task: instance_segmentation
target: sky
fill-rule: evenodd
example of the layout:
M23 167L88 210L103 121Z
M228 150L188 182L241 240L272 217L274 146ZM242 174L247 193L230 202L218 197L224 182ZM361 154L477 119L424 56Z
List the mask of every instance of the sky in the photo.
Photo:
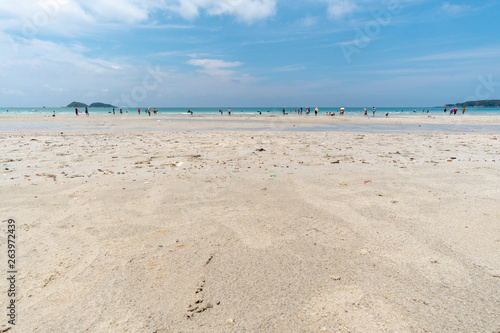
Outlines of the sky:
M209 107L266 106L289 107L324 106L425 106L429 107L472 100L500 99L500 38L498 38L500 1L380 0L157 0L19 0L0 2L0 105L21 107L64 106L73 101L88 103L102 102L124 107Z

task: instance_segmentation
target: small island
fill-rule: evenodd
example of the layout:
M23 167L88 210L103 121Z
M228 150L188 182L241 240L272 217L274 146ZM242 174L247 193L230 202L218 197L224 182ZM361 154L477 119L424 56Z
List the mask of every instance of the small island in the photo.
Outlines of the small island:
M116 107L110 104L107 104L98 102L88 105L84 103L74 101L65 107L70 108L76 108L74 107L81 108L87 107L94 108L111 108Z
M72 108L76 107L79 108L88 107L88 105L84 103L74 101L74 102L71 103L66 106L68 108Z
M93 103L89 105L89 107L94 108L94 107L97 108L109 108L116 107L110 104L108 104L97 102L98 103Z
M441 107L450 107L454 106L459 107L473 107L492 108L496 108L500 107L500 100L481 100L477 101L469 101L462 103L451 104L447 104Z

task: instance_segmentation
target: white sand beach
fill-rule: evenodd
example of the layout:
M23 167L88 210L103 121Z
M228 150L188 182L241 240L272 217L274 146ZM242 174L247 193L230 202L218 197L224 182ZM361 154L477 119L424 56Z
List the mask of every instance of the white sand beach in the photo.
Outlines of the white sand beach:
M12 332L468 332L500 332L500 132L483 127L500 124L500 117L454 117L348 118L236 118L225 122L216 117L197 117L180 119L101 116L41 118L2 117L3 126L32 123L25 130L0 131L1 204L3 268L7 270L6 244L7 218L16 220L18 281L17 322ZM366 131L314 131L325 124L361 125ZM478 126L479 131L426 130L426 126ZM403 130L370 131L367 124L403 126ZM1 304L8 304L7 293L2 291Z

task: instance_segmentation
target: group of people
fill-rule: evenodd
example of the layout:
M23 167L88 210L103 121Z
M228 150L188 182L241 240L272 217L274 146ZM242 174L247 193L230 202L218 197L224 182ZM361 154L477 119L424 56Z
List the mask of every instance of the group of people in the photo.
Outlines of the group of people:
M149 106L146 111L144 112L148 114L148 116L151 116L151 110ZM158 112L155 107L154 109L153 107L153 113L155 116ZM139 107L138 109L138 113L140 116L141 112L141 110Z
M298 115L302 115L303 113L303 109L302 107L289 112L294 113ZM339 116L343 116L345 112L345 107L344 109L343 107L339 109ZM376 107L372 107L372 113L373 117L375 117L376 111ZM326 115L329 116L334 116L337 114L334 112L327 112ZM311 108L306 108L306 115L312 114L311 113ZM315 117L316 115L317 117L319 110L317 106L314 110ZM288 115L285 108L284 107L282 111L283 115ZM364 115L368 117L368 112L366 108L364 108ZM388 117L389 113L386 113L386 117Z
M151 110L149 106L146 111L143 113L146 114L147 112L148 116L151 116ZM153 107L153 113L155 116L158 112L155 107L154 109ZM122 108L119 108L119 113L122 114L123 114L123 112ZM115 114L115 107L113 107L112 112L112 114ZM138 110L137 109L139 115L141 114L141 110L139 107ZM128 111L125 112L128 113Z
M229 107L227 112L230 117L231 114L231 107L230 109ZM219 108L219 113L222 115L225 113L220 109Z
M79 113L82 113L77 109L79 108L75 107L75 112L76 116L79 116ZM85 112L86 116L90 116L89 115L88 107L85 107ZM55 110L53 116L54 118L55 116Z
M303 109L302 107L289 112L295 113L299 115L303 115ZM339 116L343 116L345 112L345 107L344 109L343 107L339 109ZM375 117L376 111L376 107L372 107L372 113L373 117ZM329 116L334 116L337 114L334 112L327 112L326 115ZM317 117L319 110L317 106L314 110L315 117L316 115ZM306 108L306 115L309 115L311 112L311 108ZM287 113L285 108L284 107L282 111L283 115L287 115L289 113ZM366 108L364 108L364 115L368 117L368 112ZM389 113L386 113L386 117L388 117Z
M456 107L452 108L450 108L449 113L451 115L456 115L458 110L458 108ZM465 114L466 109L465 105L462 109L462 114ZM445 114L447 114L447 108L445 108L444 111Z
M123 114L123 112L122 108L119 108L119 113L122 114ZM113 107L112 113L115 114L115 107ZM126 113L128 113L127 110Z
M302 107L288 112L295 113L298 115L302 115L304 110ZM449 109L450 115L456 115L458 111L458 107L453 107ZM346 108L339 108L339 115L343 116ZM152 108L148 107L144 114L148 113L148 116L151 116L151 109ZM75 106L75 112L76 116L79 116L79 113L83 113ZM311 108L307 107L305 110L307 115L311 114ZM372 116L375 117L376 111L376 107L372 107ZM335 116L336 112L327 112L326 115L329 116ZM313 110L316 117L319 111L318 106ZM287 109L283 108L282 111L283 115L288 115ZM368 116L368 112L366 108L363 108L364 116ZM90 116L89 115L88 107L85 107L85 112L86 116ZM153 114L157 115L159 111L155 108L153 108ZM462 114L465 114L466 108L465 105L462 109ZM227 113L230 117L231 113L231 108L228 108ZM446 107L443 112L447 115L448 111ZM193 115L193 111L189 110L186 112ZM123 114L122 108L119 108L119 113ZM111 113L115 114L115 108L114 106ZM222 115L225 113L219 109L219 113ZM140 116L141 110L139 107L138 112ZM386 117L388 117L390 113L386 113ZM263 113L260 111L256 111L260 114ZM422 111L425 112L425 110ZM128 113L128 111L125 112ZM429 113L429 111L426 112Z

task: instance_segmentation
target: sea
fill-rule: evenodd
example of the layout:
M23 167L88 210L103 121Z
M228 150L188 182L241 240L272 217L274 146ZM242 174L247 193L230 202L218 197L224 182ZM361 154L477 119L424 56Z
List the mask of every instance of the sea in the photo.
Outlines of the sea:
M0 107L0 116L31 115L45 116L54 114L59 115L75 115L75 109L63 107L43 107ZM220 115L220 113L227 114L228 107L160 107L150 106L152 114L155 107L159 115L174 117L191 116L190 110L195 115ZM384 116L388 113L390 117L422 115L427 114L435 116L440 115L444 115L444 107L376 107L376 116ZM284 107L231 107L231 115L251 116L282 115ZM478 115L500 115L500 108L467 108L465 114ZM345 107L345 116L364 116L364 107ZM89 113L97 115L113 115L113 108L89 108ZM340 107L318 107L320 116L330 113L339 114ZM138 114L138 107L131 108L122 108L123 114ZM302 107L285 107L285 112L289 115L297 114L297 111ZM369 116L372 116L372 107L366 107ZM140 107L141 115L144 115L147 107ZM314 110L317 106L310 106L311 114L314 114ZM302 106L303 110L302 115L306 115L306 106ZM458 108L457 116L462 114L462 109ZM84 108L78 108L79 113L84 113ZM115 110L115 114L119 114L118 106Z
M139 117L137 107L129 108L122 108L122 115L117 107L113 115L113 108L89 108L89 114L112 118L117 117L132 117L152 121L183 121L188 119L192 121L203 120L202 116L218 116L210 120L213 124L210 128L215 130L291 131L336 132L371 132L375 133L406 132L430 132L441 131L466 133L471 132L481 132L496 133L500 132L500 124L485 124L447 123L419 125L415 124L391 123L383 124L359 123L342 124L335 122L328 122L297 126L287 126L286 120L290 117L308 117L304 106L302 116L297 115L300 107L285 107L285 113L289 116L283 117L283 107L231 107L231 117L227 116L228 107L159 107L151 106L151 118L147 117L147 107L140 107L141 113ZM14 121L0 121L0 133L6 131L33 130L58 130L62 128L66 130L112 130L113 128L103 124L83 124L69 122L64 124L48 122L37 122L36 118L51 117L55 115L59 117L75 117L75 109L63 107L5 107L0 109L0 117L12 117ZM470 116L489 116L500 115L500 108L466 108L465 116L459 108L456 116L449 116L449 106L444 114L444 107L427 108L423 107L376 107L376 118L429 117L459 117L464 119ZM344 117L364 117L364 107L345 107ZM234 126L220 126L222 122L235 121L238 117L252 119L247 119L248 124L241 128ZM318 117L334 113L339 116L340 107L319 107ZM161 130L162 127L146 126L145 128L137 127L136 130ZM372 107L366 107L368 116L372 117ZM78 108L78 112L84 115L85 108ZM310 106L312 117L316 106ZM155 107L159 111L157 115L152 114ZM26 117L34 120L28 122Z

